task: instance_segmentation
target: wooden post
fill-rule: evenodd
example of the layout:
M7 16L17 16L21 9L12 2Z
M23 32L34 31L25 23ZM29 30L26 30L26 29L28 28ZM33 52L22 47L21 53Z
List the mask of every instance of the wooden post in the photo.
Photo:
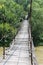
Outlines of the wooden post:
M32 48L32 41L31 39L30 43L31 55L31 65L33 65L33 59Z
M32 23L31 18L32 17L32 0L30 1L30 28L31 30L30 33L31 33L32 30L32 26L31 23ZM30 39L30 49L31 49L31 65L33 65L33 57L32 56L34 56L32 55L32 36L31 36L31 39ZM31 34L32 35L32 34Z
M6 22L6 20L4 19L6 19L5 15L5 11L4 9L3 21L3 59L5 59L5 41L4 34L5 34L4 30L4 26Z
M5 59L5 46L3 46L3 59Z
M30 18L30 26L32 30L32 24L31 26L32 22L32 19L31 21L32 15L32 0L31 0L30 5L30 12L29 16L30 14L29 20Z
M31 0L30 5L30 18L32 15L32 0Z

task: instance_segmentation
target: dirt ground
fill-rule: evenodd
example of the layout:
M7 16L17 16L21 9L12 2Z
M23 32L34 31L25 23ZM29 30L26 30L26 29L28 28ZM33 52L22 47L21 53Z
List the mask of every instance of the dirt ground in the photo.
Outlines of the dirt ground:
M0 47L0 57L2 57L3 53L3 49L4 48Z
M35 52L37 57L37 60L39 65L43 65L43 46L40 46L35 48Z

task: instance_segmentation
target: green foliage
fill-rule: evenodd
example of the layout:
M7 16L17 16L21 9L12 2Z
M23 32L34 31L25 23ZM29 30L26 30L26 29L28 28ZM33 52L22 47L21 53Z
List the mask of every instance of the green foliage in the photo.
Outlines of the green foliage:
M11 42L13 38L15 30L13 27L9 25L9 23L6 23L4 24L2 23L0 24L0 45L4 46L4 45L7 45L9 42ZM5 44L6 42L7 44ZM8 41L8 40L10 40ZM8 43L7 43L8 42Z
M23 6L25 11L27 11L27 7L29 3L29 0L14 0L14 1Z
M16 35L21 23L21 20L23 20L26 12L24 10L23 6L18 4L12 0L0 0L0 46L9 46L11 41L12 41L15 36Z
M35 47L36 46L39 45L40 39L43 33L43 7L41 6L43 1L41 3L41 0L34 0L36 1L33 0L32 9L32 34L34 42Z

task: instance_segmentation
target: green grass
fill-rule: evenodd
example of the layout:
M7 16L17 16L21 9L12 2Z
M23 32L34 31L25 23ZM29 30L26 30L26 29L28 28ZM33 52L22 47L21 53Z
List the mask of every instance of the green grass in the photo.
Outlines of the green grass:
M35 48L35 52L37 57L37 60L39 65L43 65L43 46L39 46Z

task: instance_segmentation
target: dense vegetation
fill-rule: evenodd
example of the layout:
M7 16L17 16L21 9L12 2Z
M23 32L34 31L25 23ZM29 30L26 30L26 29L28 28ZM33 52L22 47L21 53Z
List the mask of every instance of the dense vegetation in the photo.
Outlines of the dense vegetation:
M41 0L32 0L32 18L31 23L32 31L32 35L34 43L35 46L42 45L43 45L43 1ZM27 10L30 11L29 8L30 10L30 3L27 7Z
M33 0L32 7L32 33L34 44L35 46L42 45L43 45L43 0L34 0L36 1ZM41 43L41 44L40 45L40 43Z
M30 0L14 0L15 2L23 6L24 10L27 11L27 7L30 2Z
M20 26L21 22L24 18L26 11L25 13L24 9L22 5L21 6L12 0L0 0L0 46L9 46L10 43L17 33L18 30Z

